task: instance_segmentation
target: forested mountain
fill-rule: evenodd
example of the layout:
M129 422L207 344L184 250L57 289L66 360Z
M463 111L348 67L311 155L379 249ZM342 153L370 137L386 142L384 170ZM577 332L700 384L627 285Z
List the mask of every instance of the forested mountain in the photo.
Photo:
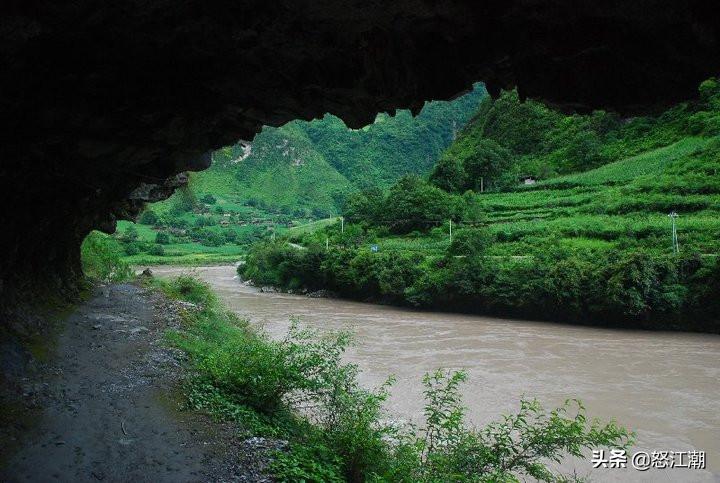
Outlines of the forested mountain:
M308 248L302 251L280 241L257 244L240 273L256 282L292 288L331 289L341 294L427 307L610 324L709 330L720 333L720 130L720 82L712 78L700 85L700 101L680 104L655 117L623 119L606 112L567 116L534 101L520 102L515 92L505 92L496 100L485 99L473 119L443 155L429 177L405 176L385 190L372 189L347 198L344 231L337 225L289 239Z
M345 195L355 190L373 187L387 187L403 175L408 173L425 174L432 168L440 155L472 116L486 93L482 84L477 84L472 91L452 101L429 101L415 118L406 110L398 111L394 116L379 114L374 123L358 130L348 129L340 118L330 115L310 122L294 121L278 128L266 127L249 143L240 143L214 152L214 163L210 169L193 175L191 187L197 196L207 194L234 197L234 202L247 202L298 216L322 217L337 213Z
M480 178L483 178L484 188L497 190L514 189L520 177L532 177L538 180L548 179L561 175L586 171L637 154L668 145L690 135L706 134L718 126L706 126L705 111L696 112L697 105L681 104L656 117L642 117L622 119L616 114L598 110L588 115L565 115L531 99L520 103L516 91L505 91L496 99L485 98L474 118L470 121L457 140L443 155L431 177L434 184L451 192L461 192L467 189L480 190Z

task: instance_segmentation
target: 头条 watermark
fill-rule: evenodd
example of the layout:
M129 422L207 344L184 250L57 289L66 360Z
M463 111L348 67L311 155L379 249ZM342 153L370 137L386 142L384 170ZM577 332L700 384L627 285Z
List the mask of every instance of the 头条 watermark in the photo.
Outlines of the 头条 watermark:
M608 451L602 449L593 451L591 461L594 468L633 468L639 471L646 471L650 469L671 469L680 468L702 470L706 468L706 460L705 451L694 450L684 451L657 450L651 451L638 451L629 456L625 449L612 449Z

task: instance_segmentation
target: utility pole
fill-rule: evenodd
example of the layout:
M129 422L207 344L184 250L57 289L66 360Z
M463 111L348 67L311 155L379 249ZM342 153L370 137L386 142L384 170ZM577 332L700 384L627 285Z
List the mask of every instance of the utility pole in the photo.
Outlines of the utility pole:
M481 177L480 180L480 189L481 193L484 192L484 177Z
M679 215L674 211L667 215L671 218L672 228L672 241L673 253L679 253L679 246L676 225L676 220Z
M452 243L452 221L450 218L449 223L449 233L450 243Z
M329 249L329 239L330 238L326 237L326 251L330 250Z
M341 216L341 234L344 234L344 217Z

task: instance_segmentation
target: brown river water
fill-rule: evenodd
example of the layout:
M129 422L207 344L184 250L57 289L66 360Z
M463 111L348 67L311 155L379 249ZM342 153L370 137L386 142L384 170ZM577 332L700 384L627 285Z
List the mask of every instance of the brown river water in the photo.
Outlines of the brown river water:
M504 414L516 411L521 397L536 397L547 407L561 405L568 397L583 400L590 416L606 419L612 418L637 433L638 440L630 455L638 451L706 451L707 470L685 468L637 470L628 462L628 469L593 469L588 462L572 461L563 464L563 470L577 470L580 475L590 474L593 481L720 481L720 336L704 334L615 330L470 315L418 311L335 299L317 299L296 295L261 292L240 282L232 266L190 268L161 266L151 268L157 276L169 276L190 272L209 282L229 308L276 336L285 333L290 316L298 316L306 325L322 329L352 329L356 335L357 345L348 353L348 359L358 364L362 370L361 382L369 387L377 386L392 374L397 378L387 409L392 418L422 422L422 375L438 368L467 370L469 378L463 389L470 421L480 427Z

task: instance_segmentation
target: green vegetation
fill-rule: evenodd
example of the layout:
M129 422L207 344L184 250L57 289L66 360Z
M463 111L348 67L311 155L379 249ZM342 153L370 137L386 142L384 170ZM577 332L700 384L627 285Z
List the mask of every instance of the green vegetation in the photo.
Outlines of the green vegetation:
M544 481L567 481L573 477L559 474L548 468L549 461L559 462L568 455L583 457L590 448L628 448L634 436L613 423L605 424L588 420L580 402L571 401L561 408L546 412L537 401L521 401L519 411L481 429L471 428L466 421L459 388L465 378L464 374L439 371L425 376L425 422L422 428L389 422L382 407L391 387L392 379L376 390L363 389L358 382L358 367L343 361L342 355L352 340L347 333L319 334L293 325L282 340L271 339L224 309L207 286L189 277L181 277L172 281L152 281L168 295L195 304L184 310L182 329L169 334L170 342L188 354L190 375L186 389L190 406L208 413L217 419L234 422L249 435L263 435L289 440L287 451L277 451L270 469L277 480L290 482L375 481L435 482L440 481L517 481L529 477Z
M122 249L120 245L113 237L94 231L87 236L81 247L81 256L83 271L87 277L94 281L103 282L116 282L128 280L132 276L132 272L128 264L122 260Z
M345 231L337 224L309 234L290 234L274 243L260 243L253 248L238 273L247 279L290 289L331 289L345 296L426 307L597 324L720 331L720 260L720 85L713 79L702 84L700 102L679 105L656 117L621 120L607 113L565 116L531 100L521 104L513 91L502 94L495 102L487 99L457 141L445 152L428 179L406 176L386 190L372 189L349 196L344 208ZM677 211L680 254L673 253L669 212ZM524 175L534 175L538 181L528 185L521 182ZM449 233L451 221L454 237L451 244Z
M361 187L386 187L405 173L426 173L453 139L455 132L464 126L486 92L479 83L472 92L451 102L428 102L416 118L407 111L399 111L393 116L380 113L374 123L360 130L351 130L339 119L331 115L311 122L295 121L278 128L265 127L250 144L241 143L218 150L213 155L213 165L206 171L191 174L188 188L180 190L168 200L154 204L142 213L136 225L126 222L119 222L117 239L123 244L126 261L131 264L199 264L235 262L246 253L247 246L258 240L283 233L287 228L292 233L310 232L323 227L332 216L337 214L347 195Z
M237 194L242 202L250 202L257 206L279 211L297 218L323 218L337 214L346 195L354 190L388 186L407 173L424 174L431 169L442 152L452 142L456 132L463 128L485 95L484 87L478 83L473 91L451 102L428 102L415 118L406 110L399 110L393 115L379 114L374 123L357 130L350 129L338 118L328 114L324 118L310 122L294 121L278 128L266 127L256 136L251 145L239 144L215 152L213 165L209 170L197 174L194 180L196 192L226 195Z
M295 223L287 216L272 213L249 206L235 203L230 199L207 194L197 198L191 190L185 189L167 201L150 205L140 216L137 223L119 221L115 238L122 248L123 259L129 264L182 264L193 265L235 262L244 255L247 245L275 233L279 233Z

